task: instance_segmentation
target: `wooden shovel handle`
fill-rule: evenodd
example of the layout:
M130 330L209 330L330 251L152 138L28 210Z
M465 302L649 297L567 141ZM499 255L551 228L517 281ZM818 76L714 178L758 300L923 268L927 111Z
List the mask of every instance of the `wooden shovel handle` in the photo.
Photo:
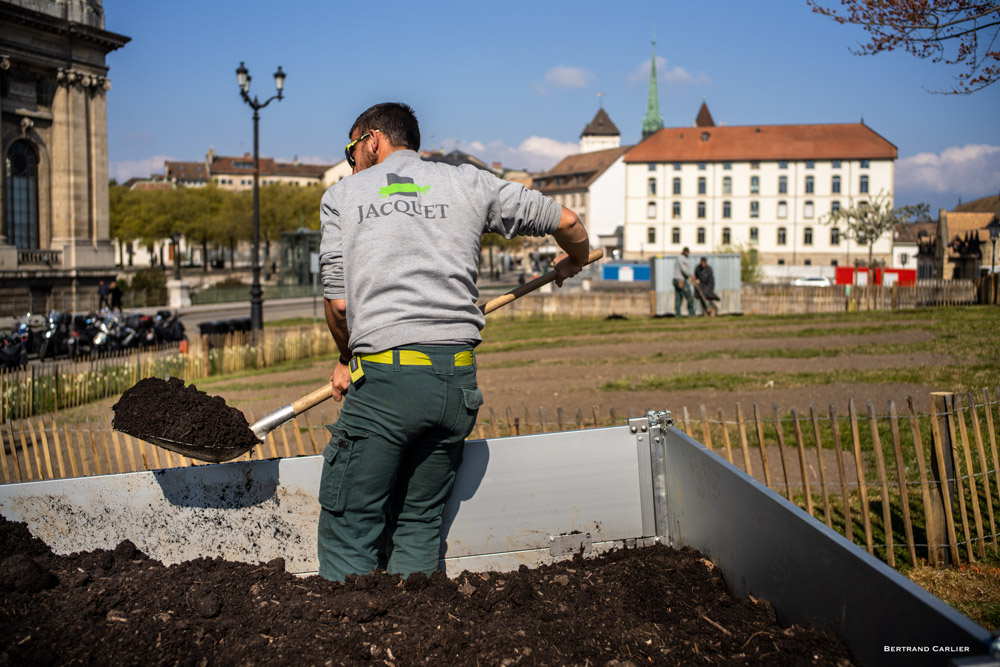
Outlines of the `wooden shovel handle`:
M290 404L296 416L307 410L332 397L333 393L333 387L329 382L305 396L294 401Z
M480 308L484 315L494 311L520 297L535 290L544 285L553 282L559 274L554 268L542 276L524 284L520 285L516 288L483 304ZM602 249L596 249L591 252L585 265L593 262L601 258L604 253Z

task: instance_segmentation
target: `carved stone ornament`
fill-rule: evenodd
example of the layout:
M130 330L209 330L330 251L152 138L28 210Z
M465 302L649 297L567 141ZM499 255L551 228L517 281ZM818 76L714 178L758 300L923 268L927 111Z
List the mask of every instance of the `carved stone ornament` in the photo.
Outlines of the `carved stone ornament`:
M35 124L31 118L23 117L20 122L21 137L26 139L30 131L34 128Z
M91 88L99 92L107 92L110 88L110 81L105 77L90 73L78 70L66 68L58 68L56 79L59 84L68 86L76 84L85 89Z

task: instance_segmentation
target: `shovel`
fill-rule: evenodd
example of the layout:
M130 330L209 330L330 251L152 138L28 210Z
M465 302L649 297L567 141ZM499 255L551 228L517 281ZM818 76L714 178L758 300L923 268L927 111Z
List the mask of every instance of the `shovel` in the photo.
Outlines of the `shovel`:
M326 383L321 387L283 407L261 418L249 427L258 441L254 444L229 447L210 447L196 445L148 434L132 433L128 434L163 448L197 460L214 463L224 462L236 458L264 442L270 432L290 421L300 414L332 397L332 384ZM554 269L547 273L485 303L479 309L486 315L520 297L554 281L558 274ZM587 265L603 257L603 250L597 249L590 252Z

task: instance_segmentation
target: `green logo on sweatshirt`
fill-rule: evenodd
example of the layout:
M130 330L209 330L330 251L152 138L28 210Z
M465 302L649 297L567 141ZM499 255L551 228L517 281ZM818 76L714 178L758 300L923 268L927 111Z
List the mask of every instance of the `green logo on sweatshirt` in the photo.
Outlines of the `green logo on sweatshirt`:
M427 192L431 186L420 186L412 183L394 183L378 190L383 199L395 194L414 194Z
M415 197L420 193L428 192L430 186L422 186L416 185L413 179L408 177L398 175L394 173L387 173L387 186L379 189L380 195L384 198L398 194L410 197Z

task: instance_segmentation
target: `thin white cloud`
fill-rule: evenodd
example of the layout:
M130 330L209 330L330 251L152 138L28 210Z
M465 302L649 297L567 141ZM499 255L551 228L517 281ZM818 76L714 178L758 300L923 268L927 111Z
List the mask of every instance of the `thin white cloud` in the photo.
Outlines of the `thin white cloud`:
M167 155L155 155L147 158L136 160L114 161L109 163L109 173L119 183L123 183L133 177L145 178L155 173L162 174L164 170L164 161L176 161L178 159Z
M695 74L688 72L684 67L678 66L671 69L665 57L656 57L657 79L666 83L674 85L697 84L711 85L711 81L707 74L700 71ZM651 62L647 60L639 65L628 78L629 85L635 85L649 81Z
M446 152L456 148L482 160L488 164L500 161L506 168L525 169L532 171L542 171L552 167L565 156L579 152L579 147L577 142L563 142L546 137L530 136L522 141L517 147L509 146L499 140L487 142L477 141L458 141L454 139L447 139L441 142L441 146Z
M545 80L548 84L559 87L574 88L582 88L587 86L594 77L593 73L585 69L577 67L560 65L548 70L545 76Z
M1000 186L1000 146L981 144L968 144L964 146L949 147L939 153L921 153L897 160L896 167L896 189L912 195L924 192L936 194L948 194L968 200L996 193Z
M548 92L538 81L532 81L531 84L532 89L538 94L544 97L548 97Z

